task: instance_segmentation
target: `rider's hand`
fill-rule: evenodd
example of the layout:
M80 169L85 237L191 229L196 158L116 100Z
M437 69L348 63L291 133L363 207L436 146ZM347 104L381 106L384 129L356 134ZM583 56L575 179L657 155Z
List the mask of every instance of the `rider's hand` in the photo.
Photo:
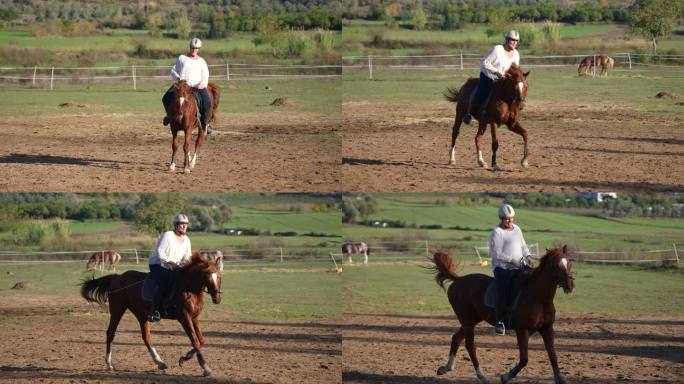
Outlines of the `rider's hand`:
M534 261L531 256L532 255L529 255L525 257L526 263L528 266L533 267L534 267Z
M514 259L509 262L516 268L520 268L521 266L521 261L515 260Z

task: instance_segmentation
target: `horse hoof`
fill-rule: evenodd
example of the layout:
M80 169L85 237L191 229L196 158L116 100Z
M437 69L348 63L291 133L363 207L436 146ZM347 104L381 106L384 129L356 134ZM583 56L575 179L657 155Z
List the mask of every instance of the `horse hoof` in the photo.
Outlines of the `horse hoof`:
M529 165L528 161L527 160L523 160L521 163L521 164L523 168L527 168Z
M174 170L175 172L175 164L172 163L169 167L169 171L173 172Z
M107 367L107 370L110 371L114 371L115 369L113 365L111 365Z
M211 371L207 368L205 368L203 374L204 377L207 377L211 375Z
M501 168L496 164L494 164L491 169L493 170L491 171L500 171L503 169Z
M180 357L182 358L179 358L178 365L179 363L179 367L182 367L183 363L187 360L184 359L184 357Z
M487 163L482 160L478 160L478 165L483 168L487 168Z
M162 363L158 363L158 369L163 370L167 369L168 367L165 363L161 362Z
M189 168L185 168L183 173L186 174L187 174L191 173L191 169Z
M437 371L437 375L443 375L450 371L446 366L440 366Z

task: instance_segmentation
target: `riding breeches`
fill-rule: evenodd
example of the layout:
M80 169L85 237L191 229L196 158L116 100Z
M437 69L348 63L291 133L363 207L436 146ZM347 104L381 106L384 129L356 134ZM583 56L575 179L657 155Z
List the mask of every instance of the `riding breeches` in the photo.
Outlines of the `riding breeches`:
M482 102L486 100L490 93L492 89L494 81L481 72L480 75L479 82L476 88L475 93L469 106L469 112L472 114L476 113Z
M511 298L511 294L514 289L514 282L519 270L515 269L505 269L496 267L494 270L494 274L497 293L496 316L496 322L505 321L505 317Z
M168 295L169 291L173 285L175 278L175 272L165 268L158 264L149 264L150 272L150 278L154 281L156 286L154 298L154 307L159 308L164 298Z
M162 102L164 107L167 114L167 116L169 112L168 108L175 96L175 91L174 86L171 86L165 93L162 98Z

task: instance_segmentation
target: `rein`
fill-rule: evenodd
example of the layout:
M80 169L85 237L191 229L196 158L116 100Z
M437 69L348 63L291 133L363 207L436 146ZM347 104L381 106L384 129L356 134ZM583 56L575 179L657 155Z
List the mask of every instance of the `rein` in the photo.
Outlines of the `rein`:
M136 282L125 286L117 289L116 290L112 290L108 292L108 295L110 295L113 293L115 293L123 290L136 285L140 284L144 282L144 279Z

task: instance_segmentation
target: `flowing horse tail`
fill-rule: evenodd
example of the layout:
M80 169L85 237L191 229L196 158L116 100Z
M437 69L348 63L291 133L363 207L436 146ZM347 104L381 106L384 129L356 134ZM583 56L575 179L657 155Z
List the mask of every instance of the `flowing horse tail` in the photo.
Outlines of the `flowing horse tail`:
M86 300L90 302L96 302L100 304L104 304L108 301L108 297L111 289L111 284L114 278L118 277L120 275L113 274L95 279L88 279L83 282L81 286L81 296Z
M431 268L435 273L435 279L437 284L445 290L445 282L448 280L455 281L458 277L454 270L458 267L458 263L453 260L450 254L444 251L437 251L433 256L432 260L435 265Z
M448 87L443 94L446 100L453 103L457 103L459 100L459 96L460 90L455 88L449 87Z

